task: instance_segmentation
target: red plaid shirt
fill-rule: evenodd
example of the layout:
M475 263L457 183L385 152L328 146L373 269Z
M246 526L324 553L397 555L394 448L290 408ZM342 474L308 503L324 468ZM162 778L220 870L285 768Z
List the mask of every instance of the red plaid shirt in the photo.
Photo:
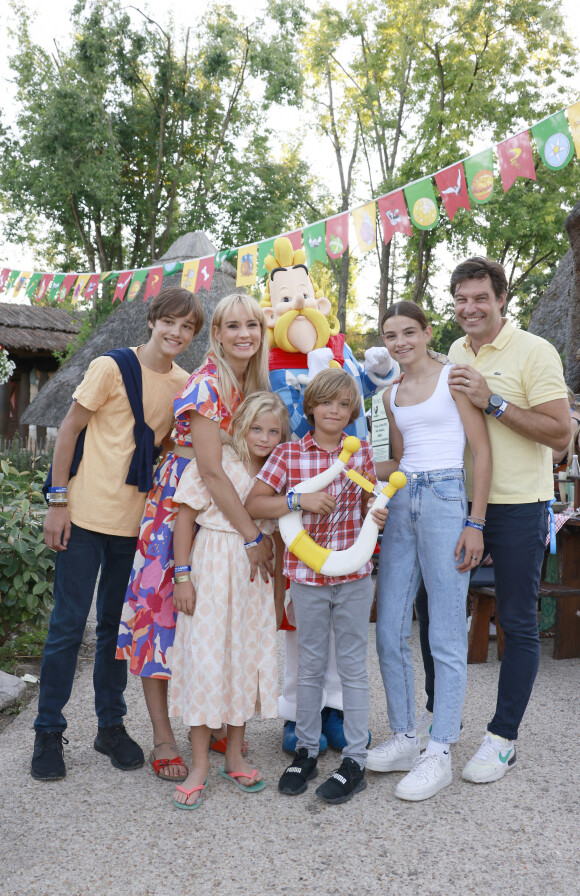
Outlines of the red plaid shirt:
M362 527L362 490L342 473L324 490L338 500L334 514L326 516L306 512L302 512L302 522L305 530L318 544L336 551L346 549L354 543ZM314 441L312 433L308 432L301 440L281 444L275 448L257 477L279 493L284 493L299 483L325 470L338 459L342 444L330 453L322 448ZM372 570L371 560L354 573L339 577L324 576L309 568L286 549L284 553L284 574L293 581L313 585L334 585L362 578L370 574ZM362 441L360 450L350 458L346 468L354 468L367 479L376 481L372 450L368 442ZM343 432L342 439L347 435Z

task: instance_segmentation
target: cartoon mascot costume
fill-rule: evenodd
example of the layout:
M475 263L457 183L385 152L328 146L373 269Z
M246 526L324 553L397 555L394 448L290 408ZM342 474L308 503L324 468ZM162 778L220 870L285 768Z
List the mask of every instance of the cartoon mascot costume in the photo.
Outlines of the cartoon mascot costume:
M303 249L294 250L289 238L281 237L275 240L272 254L267 256L264 263L270 275L261 303L267 320L270 349L269 364L271 389L282 398L288 410L293 439L300 439L311 427L303 413L303 389L316 373L331 366L342 367L355 378L361 395L360 415L347 429L348 434L367 440L368 432L364 408L364 398L389 385L398 373L398 365L394 364L386 348L371 348L366 351L364 368L357 362L339 330L338 321L329 322L331 304L311 278L306 267L306 256ZM285 648L284 687L279 702L279 716L285 719L283 750L293 753L296 745L295 725L298 658L294 613L290 602L284 616ZM320 749L324 751L328 744L342 750L345 744L342 721L342 692L335 659L334 637L331 632L329 662L324 687Z

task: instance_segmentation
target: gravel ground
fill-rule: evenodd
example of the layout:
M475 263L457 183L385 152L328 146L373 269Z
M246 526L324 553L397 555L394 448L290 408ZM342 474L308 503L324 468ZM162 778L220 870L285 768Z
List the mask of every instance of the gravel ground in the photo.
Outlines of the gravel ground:
M394 798L394 788L402 773L368 774L368 789L343 806L330 807L314 797L315 781L304 795L294 798L279 795L276 784L287 760L281 749L282 722L254 720L247 726L251 760L261 768L269 786L259 795L242 794L217 775L221 757L212 753L210 778L202 809L188 813L172 808L172 786L155 778L149 766L134 772L120 772L92 748L96 732L90 659L80 661L73 696L67 709L69 746L65 748L68 775L61 783L35 782L29 775L36 705L34 701L0 735L1 825L0 857L2 864L0 893L15 896L185 896L189 894L265 894L351 896L382 894L397 896L467 896L577 896L580 891L580 713L577 708L580 660L556 661L551 658L552 641L543 641L540 672L520 733L517 765L498 783L476 786L460 780L462 767L478 747L494 708L498 669L493 641L487 664L469 667L463 738L453 748L454 783L436 796L422 803L407 803ZM369 670L371 685L371 728L375 745L389 734L372 624L369 633ZM127 728L149 753L151 736L139 681L129 676ZM339 755L331 750L319 763L321 781L339 765ZM186 760L189 755L186 730L178 727L178 743ZM414 622L414 653L419 663L418 632ZM416 665L417 694L421 699L421 669Z

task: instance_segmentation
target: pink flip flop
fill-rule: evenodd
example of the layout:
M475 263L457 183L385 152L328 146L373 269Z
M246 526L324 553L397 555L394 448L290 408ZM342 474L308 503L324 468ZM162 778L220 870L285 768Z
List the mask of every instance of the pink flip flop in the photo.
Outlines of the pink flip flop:
M257 769L254 769L251 773L237 772L228 773L223 766L219 770L219 775L233 783L236 787L244 792L251 793L259 792L265 788L266 784L264 780L260 780L250 785L244 785L235 779L242 777L252 780L258 773Z
M202 803L202 793L206 785L202 784L196 786L190 790L188 790L180 785L176 785L176 790L185 794L188 800L194 792L199 791L199 795L193 803L189 804L180 802L174 799L174 805L178 808L184 810L193 810L199 808Z

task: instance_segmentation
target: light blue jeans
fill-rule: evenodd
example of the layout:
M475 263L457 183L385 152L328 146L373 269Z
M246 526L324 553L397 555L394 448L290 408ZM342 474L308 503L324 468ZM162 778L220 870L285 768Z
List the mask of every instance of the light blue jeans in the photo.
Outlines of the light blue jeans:
M337 668L342 687L344 720L344 733L347 744L342 753L342 758L352 758L362 767L366 766L368 736L369 690L366 664L369 616L373 594L373 588L370 575L359 579L336 585L316 586L291 582L290 593L296 617L298 640L298 674L296 723L297 749L306 748L309 756L317 756L319 748L322 696L328 661L330 630L334 630Z
M432 739L443 744L458 741L467 677L466 599L470 573L458 573L454 553L467 516L467 503L463 470L449 469L407 474L408 484L395 495L389 506L389 515L384 531L379 562L377 596L377 650L386 693L389 722L393 733L406 733L416 727L414 672L409 640L411 632L413 603L422 574L428 597L429 623L429 640L435 668L435 692L433 714Z

